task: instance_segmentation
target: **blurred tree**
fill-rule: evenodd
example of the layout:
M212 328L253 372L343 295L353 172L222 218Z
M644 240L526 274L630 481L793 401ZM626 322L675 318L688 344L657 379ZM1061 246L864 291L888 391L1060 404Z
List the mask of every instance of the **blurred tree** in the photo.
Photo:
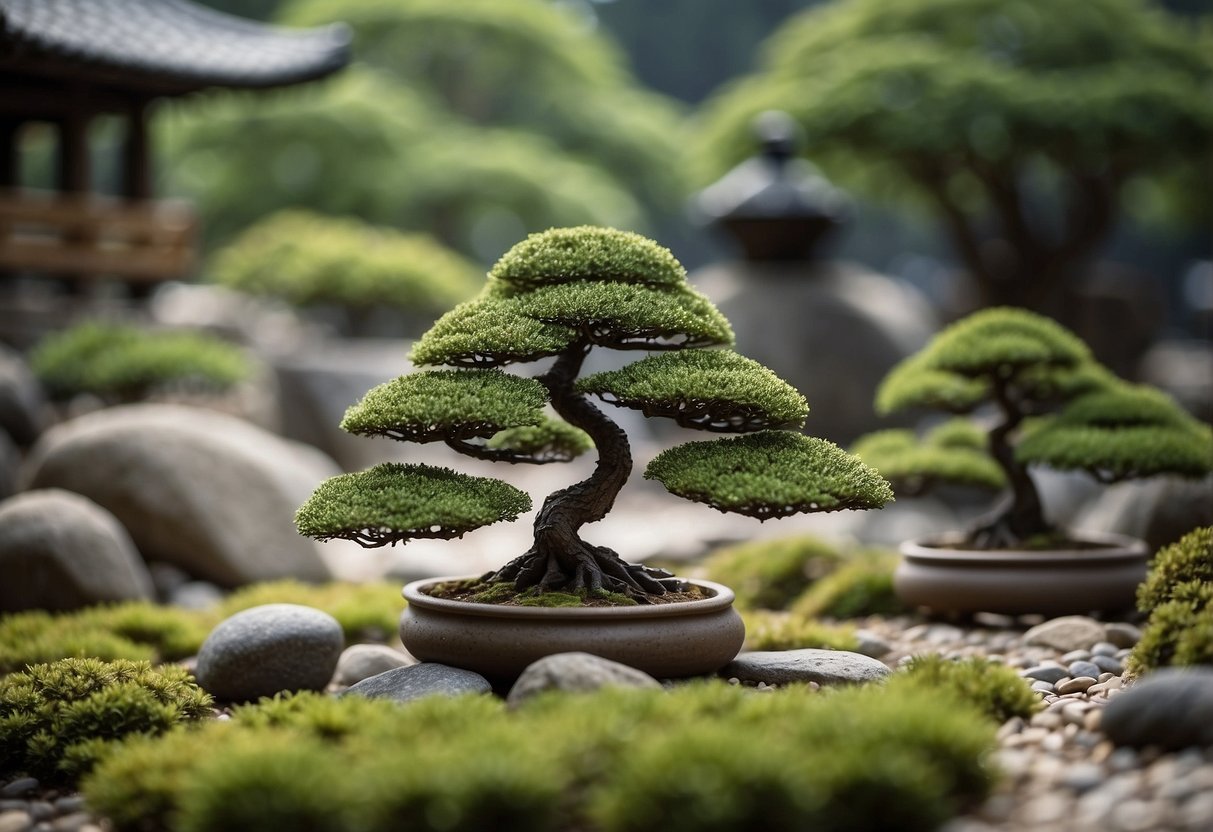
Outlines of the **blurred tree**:
M604 169L567 154L539 135L508 129L481 130L439 109L413 91L369 69L354 66L337 79L309 88L259 96L231 95L173 106L157 120L163 131L170 190L191 195L198 203L211 245L223 242L260 218L285 207L305 207L328 214L354 215L376 223L430 231L452 246L486 259L496 255L523 231L571 221L632 227L641 222L642 212L634 198Z
M880 196L911 195L925 200L942 218L956 250L975 281L983 304L1005 303L1049 309L1057 303L1063 281L1075 276L1112 228L1123 206L1140 213L1168 207L1171 214L1201 221L1211 217L1206 196L1213 181L1208 163L1213 107L1206 90L1213 77L1213 51L1169 16L1136 0L1099 0L1062 4L1044 0L907 0L893 5L876 0L847 0L795 16L766 43L762 71L728 86L705 107L698 129L697 162L705 179L716 176L750 153L749 122L760 111L776 107L791 112L805 128L808 152L832 174Z

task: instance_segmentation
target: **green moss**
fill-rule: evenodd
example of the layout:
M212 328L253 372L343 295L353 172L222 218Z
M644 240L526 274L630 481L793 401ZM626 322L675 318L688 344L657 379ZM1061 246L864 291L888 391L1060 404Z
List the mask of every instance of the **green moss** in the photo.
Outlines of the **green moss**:
M1213 526L1197 527L1178 541L1160 549L1152 560L1147 578L1137 589L1137 605L1140 612L1149 613L1157 607L1172 599L1174 588L1183 583L1194 581L1213 584Z
M447 469L428 466L385 463L360 473L339 475L324 481L297 512L295 522L301 534L318 539L349 538L368 546L378 546L409 539L459 537L471 530L503 520L513 520L532 507L529 497L514 487L495 479L465 475Z
M814 581L827 574L841 561L843 557L836 547L816 537L804 535L793 537L755 541L724 547L711 552L702 564L707 579L728 585L736 593L736 604L741 608L784 609Z
M898 559L890 553L866 552L858 554L849 562L813 584L791 605L792 613L812 618L823 616L842 619L873 615L894 615L909 611L893 592L893 573Z
M1191 477L1201 477L1213 470L1213 430L1194 419L1160 390L1122 384L1114 388L1090 393L1076 399L1055 416L1039 420L1029 428L1015 450L1017 460L1023 463L1044 464L1059 470L1086 470L1106 483L1167 473Z
M361 435L382 435L405 441L418 442L491 436L503 429L541 424L542 410L548 399L547 390L536 380L507 374L495 369L481 370L446 370L426 371L403 376L374 388L357 404L348 409L341 423L342 430Z
M135 327L100 323L84 323L45 338L30 355L31 368L53 396L66 398L83 392L123 401L139 400L157 390L174 386L219 391L232 387L251 373L251 364L241 349L210 336L182 331L146 331Z
M809 410L804 397L763 365L728 350L688 350L652 356L619 369L589 376L577 382L577 391L598 396L607 402L640 410L647 416L673 417L682 426L722 431L748 431L766 428L800 428Z
M283 696L235 709L231 721L173 733L157 740L135 739L105 758L83 785L90 807L115 820L117 829L305 828L386 831L410 826L452 830L663 829L931 829L989 792L992 776L981 760L994 746L994 725L963 703L915 688L892 692L878 688L828 695L790 687L763 696L710 680L663 691L610 689L579 695L552 693L510 710L493 697L430 697L408 705L310 694Z
M515 362L527 362L559 354L575 340L576 334L572 329L543 322L520 314L516 301L483 295L476 299L461 304L442 316L413 346L409 360L418 365L498 366Z
M24 771L45 780L71 780L88 770L107 749L107 743L132 734L159 734L178 724L210 715L211 698L195 684L185 668L169 666L154 670L149 663L125 661L106 662L95 659L65 659L52 663L35 665L0 679L0 773Z
M1006 477L1000 466L985 450L985 432L966 420L957 419L948 421L920 438L911 430L895 429L879 431L860 438L850 451L891 482L895 491L910 495L922 493L939 482L998 490L1006 486Z
M741 437L683 444L660 453L647 467L644 478L660 480L672 494L708 504L719 510L746 514L764 519L804 512L878 508L893 499L889 485L873 470L828 441L782 431L765 431Z
M685 282L686 272L669 250L638 234L607 228L582 226L573 228L557 228L531 235L508 251L489 271L489 278L528 288L544 284L583 281L623 282L681 287Z
M1167 666L1213 665L1213 582L1198 579L1174 584L1170 590L1170 599L1154 607L1137 643L1128 657L1126 668L1130 674L1139 675Z
M814 648L856 651L860 645L853 626L827 624L801 615L761 611L743 612L746 628L746 648L752 650L790 650L806 648Z
M65 658L82 658L144 660L162 661L183 658L196 652L215 622L209 620L207 615L170 607L162 607L145 602L128 602L120 604L94 607L66 614L52 615L41 611L10 614L0 618L0 674L22 670L26 665L50 662Z
M1041 707L1040 699L1021 676L1012 668L980 658L972 658L956 661L937 655L921 655L915 657L889 680L888 684L895 690L908 689L919 689L926 693L943 691L975 707L999 724L1017 716L1027 719Z
M210 273L215 282L252 294L278 297L297 305L332 303L358 308L386 306L432 314L444 310L474 294L479 277L475 265L426 234L403 234L391 228L373 226L351 218L328 217L301 211L281 211L254 225L216 255Z
M519 313L535 320L576 330L594 344L609 348L688 348L732 345L734 337L729 323L705 296L689 288L676 289L654 288L639 284L578 281L543 286L508 299Z
M486 443L489 449L513 453L544 461L568 461L595 448L593 442L587 433L561 420L544 416L538 425L512 428L496 434Z

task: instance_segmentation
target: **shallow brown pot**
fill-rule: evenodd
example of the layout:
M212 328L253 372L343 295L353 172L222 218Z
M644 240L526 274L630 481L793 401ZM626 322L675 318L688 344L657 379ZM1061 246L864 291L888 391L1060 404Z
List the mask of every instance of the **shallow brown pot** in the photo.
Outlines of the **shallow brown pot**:
M1123 610L1134 606L1136 587L1146 578L1148 551L1144 542L1131 537L1111 534L1080 534L1074 538L1100 548L1032 551L1001 550L985 551L950 548L947 537L902 543L902 559L894 574L894 590L905 603L938 611L1058 615Z
M410 583L402 590L408 605L400 621L400 635L406 649L417 658L472 670L495 680L512 680L534 661L551 654L580 651L597 655L642 670L658 678L675 678L711 673L733 660L744 642L744 623L733 606L734 592L723 585L701 580L688 580L712 596L698 601L636 606L567 608L520 607L473 603L432 597L422 592L426 586L465 578L436 578Z

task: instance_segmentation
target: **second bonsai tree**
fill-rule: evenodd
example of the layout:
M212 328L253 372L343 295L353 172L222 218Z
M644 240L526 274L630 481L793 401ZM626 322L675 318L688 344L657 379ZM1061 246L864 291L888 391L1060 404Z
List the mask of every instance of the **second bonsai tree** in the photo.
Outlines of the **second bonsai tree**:
M416 343L411 357L415 364L453 367L409 374L375 388L347 412L341 426L350 432L421 443L441 441L460 453L485 460L536 464L566 461L594 447L599 459L591 477L549 495L536 516L532 547L483 580L531 593L554 591L649 603L684 585L667 572L627 562L612 550L583 541L578 530L606 516L633 468L627 436L589 398L674 420L683 427L745 436L681 444L658 455L644 473L676 495L763 520L803 512L879 508L893 497L888 483L866 465L829 442L797 433L808 411L805 399L768 369L727 349L733 342L732 329L710 302L687 284L684 270L670 252L638 234L583 226L533 234L499 259L481 295L446 314ZM391 463L326 480L296 514L299 531L316 539L349 538L369 547L420 538L453 538L485 525L515 518L532 507L528 495L501 481L423 465ZM661 352L616 370L581 377L582 363L592 348ZM555 358L535 379L504 373L499 366Z

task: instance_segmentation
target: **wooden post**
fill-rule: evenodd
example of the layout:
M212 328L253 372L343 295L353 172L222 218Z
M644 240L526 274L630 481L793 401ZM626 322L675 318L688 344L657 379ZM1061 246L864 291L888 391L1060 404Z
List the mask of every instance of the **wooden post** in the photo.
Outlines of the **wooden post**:
M5 119L0 122L0 187L7 188L14 188L20 186L20 134L22 122L16 119Z
M126 133L123 148L123 175L122 196L134 200L152 198L151 165L147 125L147 101L140 100L133 103L127 113Z
M91 178L88 135L89 116L82 108L68 113L60 122L58 185L60 191L72 194L85 194L91 190Z

